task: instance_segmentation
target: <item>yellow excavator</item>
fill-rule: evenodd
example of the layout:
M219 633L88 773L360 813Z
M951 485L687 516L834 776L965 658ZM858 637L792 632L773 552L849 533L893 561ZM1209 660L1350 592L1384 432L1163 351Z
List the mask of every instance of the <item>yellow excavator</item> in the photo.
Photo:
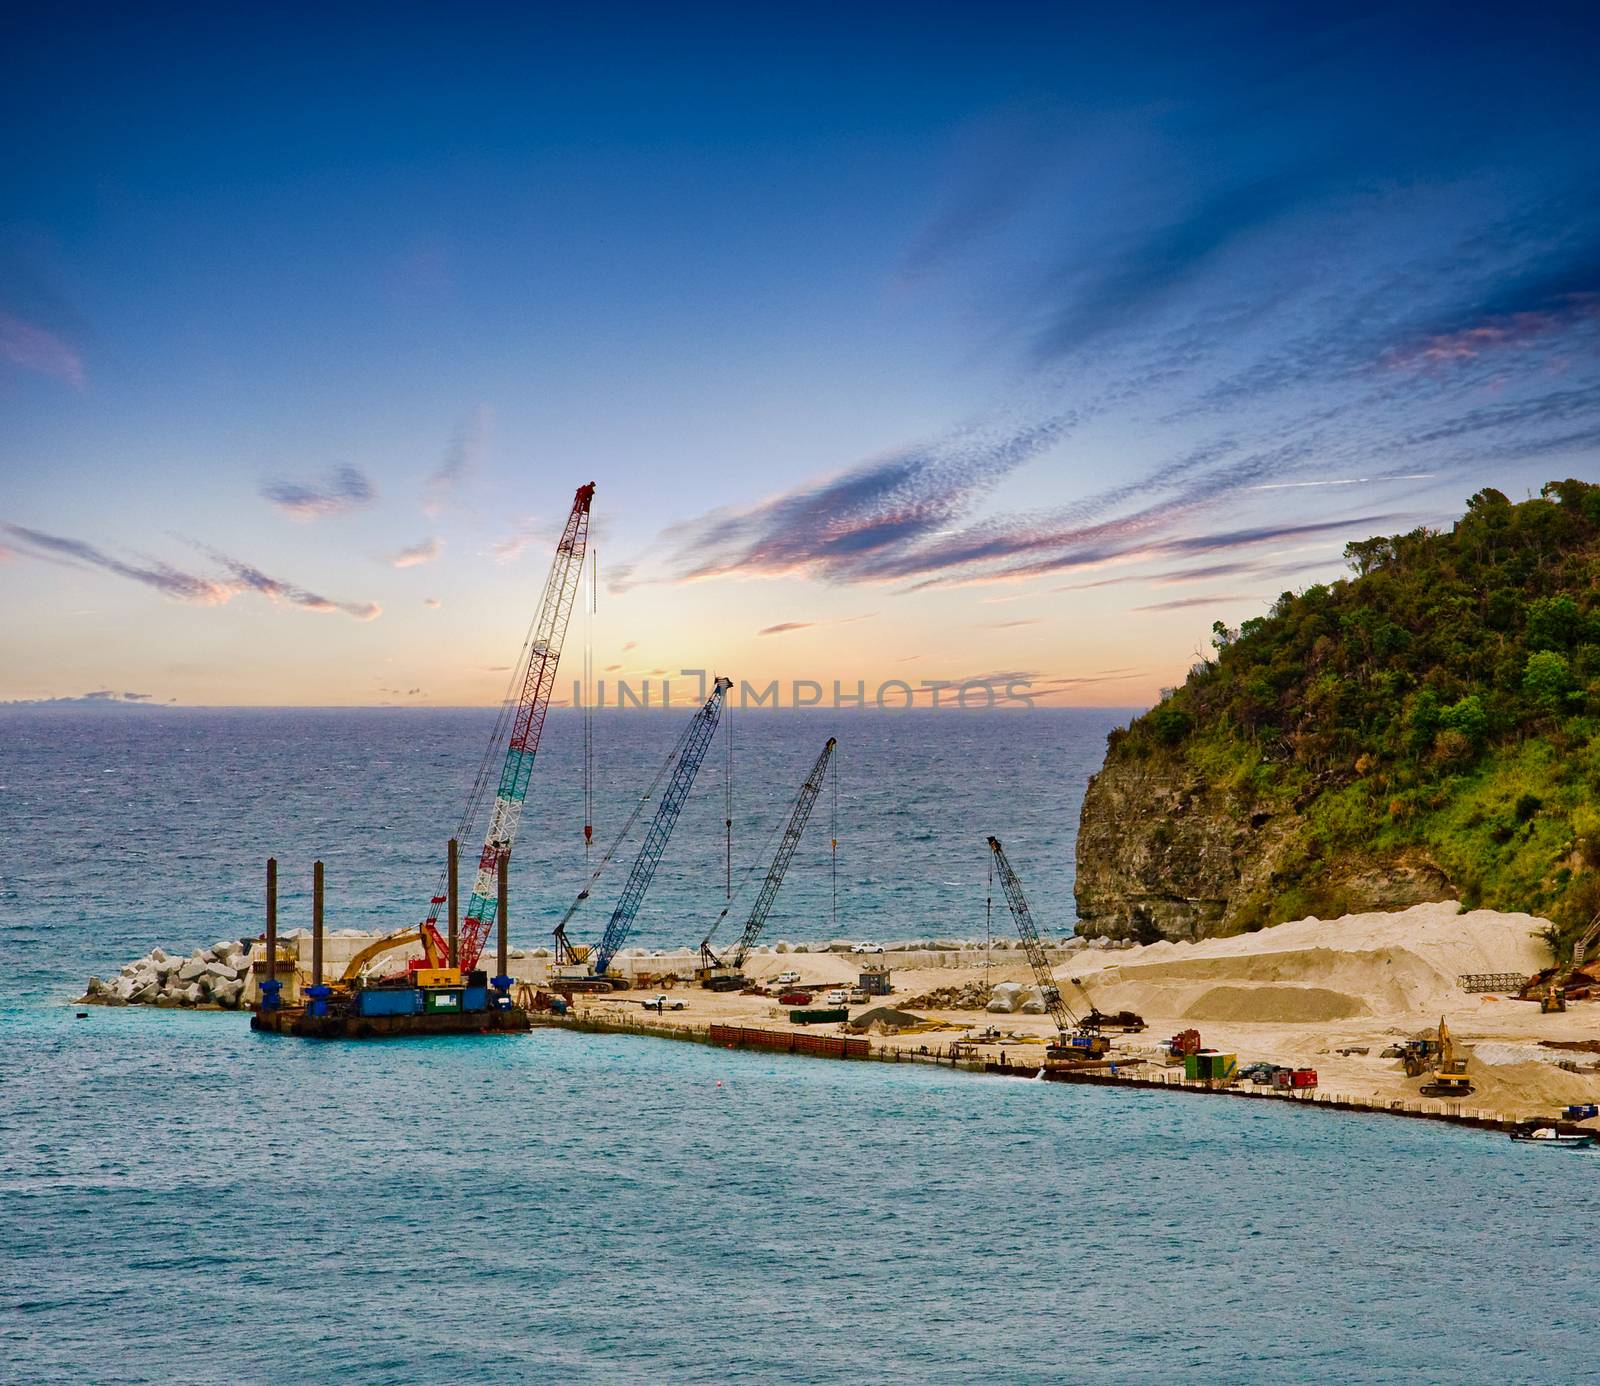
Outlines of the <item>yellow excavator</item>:
M448 959L440 954L433 931L422 925L412 925L376 939L354 954L335 984L347 990L353 986L368 963L387 952L409 946L420 946L424 955L424 966L416 970L415 985L437 987L457 986L461 984L460 969L448 966Z
M1465 1057L1457 1055L1445 1018L1441 1017L1437 1033L1436 1052L1432 1078L1421 1085L1418 1092L1426 1097L1457 1098L1471 1094L1474 1090L1468 1071ZM1408 1055L1405 1066L1408 1076L1416 1076L1425 1071L1426 1065L1419 1060L1416 1073L1412 1073L1413 1061Z

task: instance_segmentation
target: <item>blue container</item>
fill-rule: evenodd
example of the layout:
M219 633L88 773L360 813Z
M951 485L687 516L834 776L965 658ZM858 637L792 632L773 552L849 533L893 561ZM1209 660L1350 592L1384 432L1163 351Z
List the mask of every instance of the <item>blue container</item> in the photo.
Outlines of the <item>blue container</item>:
M1583 1120L1593 1118L1600 1114L1600 1104L1581 1104L1568 1106L1565 1110L1565 1116L1571 1120Z
M462 1009L469 1012L482 1011L488 1008L488 990L486 985L467 985L463 991L463 1002Z
M363 990L357 993L358 1012L361 1016L370 1017L414 1014L419 1010L421 993L413 988Z

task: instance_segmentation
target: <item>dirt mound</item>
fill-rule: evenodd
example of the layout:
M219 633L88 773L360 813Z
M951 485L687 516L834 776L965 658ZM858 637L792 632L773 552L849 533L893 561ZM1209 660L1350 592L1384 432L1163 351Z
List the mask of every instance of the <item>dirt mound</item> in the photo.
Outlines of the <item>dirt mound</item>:
M923 1017L887 1006L868 1010L847 1023L847 1028L854 1031L889 1034L926 1023Z
M1395 912L1353 915L1330 921L1304 919L1241 936L1190 943L1163 942L1108 957L1082 957L1059 970L1058 975L1087 975L1099 1004L1131 1007L1149 1014L1216 1021L1321 1022L1364 1016L1440 1012L1460 1005L1459 975L1478 972L1531 972L1548 962L1548 948L1533 936L1543 922L1532 916L1483 911L1462 914L1454 902L1442 902Z
M1210 988L1188 1007L1183 1018L1194 1021L1227 1022L1292 1022L1313 1023L1340 1020L1371 1014L1369 1007L1357 997L1327 988L1271 984L1254 986L1218 986Z

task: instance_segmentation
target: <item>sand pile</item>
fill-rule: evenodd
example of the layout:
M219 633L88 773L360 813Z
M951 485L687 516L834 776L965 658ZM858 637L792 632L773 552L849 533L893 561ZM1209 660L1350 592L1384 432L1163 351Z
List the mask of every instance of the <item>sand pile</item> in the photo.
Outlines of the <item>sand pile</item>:
M1454 901L1397 911L1351 915L1332 921L1307 918L1242 936L1191 943L1162 942L1108 957L1086 954L1057 970L1060 977L1083 976L1100 1008L1129 1007L1145 1013L1197 1021L1316 1023L1368 1016L1410 1015L1459 1009L1463 999L1457 977L1469 973L1509 972L1529 974L1550 963L1548 947L1532 935L1545 924L1534 916L1481 910L1462 914Z

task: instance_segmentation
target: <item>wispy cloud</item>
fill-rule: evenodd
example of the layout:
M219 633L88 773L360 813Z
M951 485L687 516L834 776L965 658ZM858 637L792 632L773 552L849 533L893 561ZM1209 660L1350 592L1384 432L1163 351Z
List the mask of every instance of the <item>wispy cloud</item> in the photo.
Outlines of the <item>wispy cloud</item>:
M800 621L798 622L785 622L766 627L757 632L758 636L768 636L814 628L817 623L808 621Z
M745 511L721 510L667 532L669 575L683 581L730 574L765 576L805 573L831 581L869 580L892 575L895 558L933 539L971 508L983 488L1020 465L1043 454L1065 437L1078 415L1068 411L1033 423L993 422L962 428L934 442L871 459L841 474L794 490Z
M86 372L81 358L77 351L58 335L23 319L0 310L0 359L20 368L53 377L82 390L86 384Z
M542 523L535 517L527 517L517 523L510 534L491 543L490 552L497 563L508 564L516 560L542 532Z
M394 568L401 569L423 565L435 559L441 551L442 545L438 539L430 537L390 555L386 561Z
M119 558L86 541L7 523L4 530L24 545L24 552L80 566L96 568L149 587L174 600L201 605L224 605L241 592L252 591L311 612L343 612L361 620L372 620L382 613L376 602L356 603L330 600L290 582L270 577L258 569L211 549L204 550L228 575L220 577L186 571L161 561L147 560L134 562Z
M263 483L260 492L263 497L296 519L306 521L363 507L376 499L376 489L363 472L354 466L347 465L339 468L320 482L305 483L279 479Z
M1257 594L1216 594L1185 598L1134 607L1134 611L1144 613L1154 613L1206 606L1217 606L1224 603L1253 602L1262 600Z
M439 609L442 604L439 598L432 597L423 598L423 606L429 609Z
M487 407L479 404L455 431L440 463L426 478L423 485L423 510L430 518L439 515L457 491L469 478L486 451L490 414Z
M370 621L381 615L381 608L377 602L348 602L329 599L290 582L268 576L259 569L215 551L210 551L213 557L231 573L239 589L256 592L275 602L281 602L312 612L341 612L363 621Z

